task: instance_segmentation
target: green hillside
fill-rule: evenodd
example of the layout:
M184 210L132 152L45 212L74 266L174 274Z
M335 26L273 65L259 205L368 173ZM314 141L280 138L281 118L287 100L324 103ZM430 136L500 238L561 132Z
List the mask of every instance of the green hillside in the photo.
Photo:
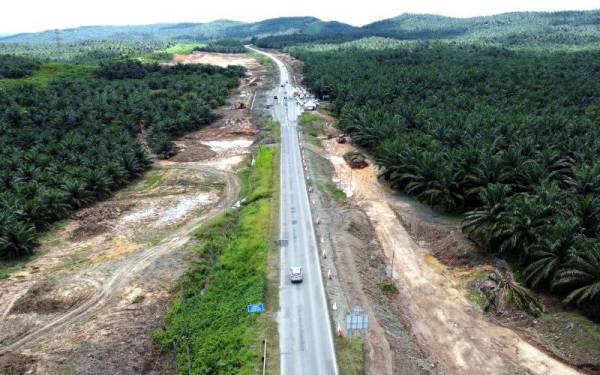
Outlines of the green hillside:
M315 34L337 32L348 32L357 28L349 25L337 22L325 22L313 17L283 17L252 23L245 23L228 20L219 20L207 23L191 23L159 24L128 26L88 26L61 30L57 33L54 29L36 33L24 33L0 38L0 42L41 43L56 43L57 34L60 41L64 43L80 42L86 40L183 40L208 41L222 39L249 39L253 37L264 37L272 35L280 35L300 33Z
M373 23L361 28L362 32L368 35L390 36L406 39L438 38L458 38L479 39L500 43L517 44L533 42L570 43L594 43L600 41L600 11L566 11L564 12L522 12L508 13L491 16L467 18L455 18L432 15L403 14L401 16Z
M38 33L27 33L0 37L0 44L18 43L55 44L58 38L62 44L94 40L153 42L160 41L184 41L205 42L236 39L246 41L254 40L259 46L276 48L296 44L320 42L345 42L366 37L385 37L406 40L429 40L438 39L472 41L479 41L510 46L527 45L588 45L600 42L600 10L588 11L540 12L523 12L468 18L456 18L424 14L405 14L359 27L333 21L326 22L313 17L283 17L248 23L226 20L218 20L207 23L180 23L125 26L87 26L57 31L51 30Z

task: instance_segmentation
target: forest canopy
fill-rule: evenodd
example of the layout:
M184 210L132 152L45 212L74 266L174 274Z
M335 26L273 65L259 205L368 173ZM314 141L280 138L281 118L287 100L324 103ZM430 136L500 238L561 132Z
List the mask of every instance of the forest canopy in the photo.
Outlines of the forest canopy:
M346 48L319 46L290 48L293 55L305 63L305 82L315 94L331 96L333 112L339 116L339 126L352 135L353 142L371 151L380 167L382 175L393 186L443 211L464 213L464 230L474 240L493 253L512 260L522 267L524 279L530 287L555 291L565 296L565 302L584 306L598 314L600 305L600 164L600 96L600 52L595 50L569 51L532 51L439 42L394 43L395 47L378 49L356 43Z
M0 55L0 78L22 78L30 75L40 68L41 64L37 61L30 59L18 56L10 55Z
M17 84L0 87L0 258L10 258L30 254L34 249L39 233L45 230L54 222L67 216L70 212L108 195L112 191L125 185L149 166L149 159L137 137L144 130L151 150L166 158L174 151L173 138L208 124L214 118L211 109L224 103L231 88L235 87L245 70L238 66L223 68L207 65L165 66L141 64L137 61L120 60L102 64L91 77L53 79L46 85Z

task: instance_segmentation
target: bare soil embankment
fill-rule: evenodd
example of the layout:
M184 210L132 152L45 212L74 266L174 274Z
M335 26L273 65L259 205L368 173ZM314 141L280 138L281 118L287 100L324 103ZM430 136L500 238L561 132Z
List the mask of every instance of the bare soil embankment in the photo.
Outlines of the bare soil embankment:
M489 321L466 299L458 279L432 256L429 250L414 240L402 224L397 213L402 214L402 207L378 181L376 168L372 164L367 168L351 171L342 156L355 148L348 144L338 144L333 140L324 140L324 154L333 164L335 171L334 178L339 187L349 195L351 202L361 208L368 218L373 228L375 237L393 268L393 275L399 290L395 299L409 323L416 341L431 363L435 364L434 373L479 374L484 373L497 374L516 373L539 374L574 374L578 372L530 343L512 330Z

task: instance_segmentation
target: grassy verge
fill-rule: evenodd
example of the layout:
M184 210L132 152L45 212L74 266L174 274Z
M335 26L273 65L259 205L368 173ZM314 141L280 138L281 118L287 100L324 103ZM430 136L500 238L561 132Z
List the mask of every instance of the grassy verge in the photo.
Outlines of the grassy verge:
M274 62L267 56L250 50L246 53L252 57L257 59L261 65L263 65L268 72L274 71L275 69Z
M359 337L335 337L334 342L339 370L340 375L365 375L365 365L364 354L362 344L362 339Z
M305 112L298 118L298 122L301 127L306 135L307 139L310 143L315 145L322 148L322 145L320 137L324 135L324 131L325 121L313 113L309 112Z
M325 194L338 203L343 203L346 201L347 197L346 193L338 188L333 182L330 177L334 174L334 169L330 162L309 149L305 149L305 153L308 157L313 168L313 174L317 175L313 177L313 183L317 190Z
M20 270L31 260L28 258L22 258L17 260L0 260L0 280L8 278L11 274Z
M180 290L166 316L164 329L154 333L155 340L162 349L175 355L181 373L187 372L188 359L193 374L252 374L262 367L262 341L264 332L274 328L265 326L265 319L259 315L246 313L246 304L266 302L267 276L267 256L272 244L271 231L273 187L275 172L273 161L277 152L274 148L259 147L253 166L240 174L244 184L242 195L247 198L241 208L224 214L201 227L196 234L200 242L194 250L198 256L192 267L181 280Z
M279 148L277 144L280 140L280 124L260 111L255 111L252 115L252 122L258 124L259 129L262 129L259 140L263 141L267 141L268 147L276 151L273 157L273 167L274 177L272 181L271 218L271 238L273 240L269 242L269 249L267 257L267 287L265 296L266 310L260 319L262 336L267 339L268 343L267 350L267 368L266 370L268 374L276 374L280 373L280 359L278 333L277 315L279 308L280 254L274 240L279 238L279 220L280 190L278 174L280 165Z

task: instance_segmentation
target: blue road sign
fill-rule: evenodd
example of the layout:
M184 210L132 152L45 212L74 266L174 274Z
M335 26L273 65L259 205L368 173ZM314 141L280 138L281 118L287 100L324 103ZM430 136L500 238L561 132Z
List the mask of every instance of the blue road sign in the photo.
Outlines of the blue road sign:
M247 312L250 313L257 313L264 312L264 304L262 303L258 304L248 304L247 307Z

